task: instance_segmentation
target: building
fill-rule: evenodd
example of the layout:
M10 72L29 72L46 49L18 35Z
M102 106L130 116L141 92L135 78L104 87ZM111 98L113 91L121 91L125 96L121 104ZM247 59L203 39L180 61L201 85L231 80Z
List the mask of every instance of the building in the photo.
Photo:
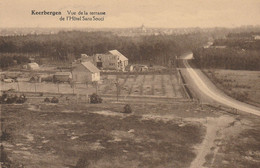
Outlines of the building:
M23 68L30 70L38 70L40 68L38 64L34 62L33 63L29 63L23 66Z
M128 64L128 59L122 54L118 51L116 50L112 50L104 54L96 54L94 57L94 63L99 69L110 70L125 71L125 69Z
M129 65L126 67L126 71L133 72L145 72L149 71L149 70L148 66L144 65L136 64L132 65L129 66Z
M254 38L256 40L260 40L260 35L255 35Z
M76 83L85 83L97 81L100 81L100 70L94 65L89 61L85 62L82 62L74 66L72 72L72 81Z
M53 81L56 82L70 82L72 78L72 76L71 72L56 72L53 76Z

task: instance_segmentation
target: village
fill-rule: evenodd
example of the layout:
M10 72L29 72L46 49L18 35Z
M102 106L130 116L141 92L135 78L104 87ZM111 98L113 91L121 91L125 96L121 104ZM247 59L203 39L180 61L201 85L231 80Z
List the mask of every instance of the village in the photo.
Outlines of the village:
M73 61L70 66L63 68L53 66L39 65L34 58L30 58L30 62L19 66L21 70L11 70L1 72L1 91L12 93L21 94L21 93L36 96L41 95L42 98L50 97L54 94L71 96L78 100L82 99L86 102L89 102L90 95L94 93L103 97L118 98L139 97L144 98L152 97L157 98L185 98L185 94L178 74L172 69L161 66L152 66L140 64L129 64L128 58L116 50L111 50L103 54L96 54L92 56L88 56L87 54L81 54L79 58Z

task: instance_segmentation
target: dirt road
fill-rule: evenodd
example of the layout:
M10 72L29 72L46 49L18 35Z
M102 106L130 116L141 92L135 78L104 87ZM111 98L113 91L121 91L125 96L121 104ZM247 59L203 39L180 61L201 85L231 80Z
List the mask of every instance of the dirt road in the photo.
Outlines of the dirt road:
M181 55L181 59L183 59L183 61L185 68L185 72L191 80L189 80L189 85L193 85L196 89L195 92L201 94L201 93L209 99L214 101L220 104L233 108L246 112L259 116L260 116L260 111L258 108L236 100L222 93L215 88L210 87L210 85L214 85L208 80L205 80L205 74L203 77L203 74L198 69L194 69L189 65L188 60L192 59L194 54L190 53L182 56Z

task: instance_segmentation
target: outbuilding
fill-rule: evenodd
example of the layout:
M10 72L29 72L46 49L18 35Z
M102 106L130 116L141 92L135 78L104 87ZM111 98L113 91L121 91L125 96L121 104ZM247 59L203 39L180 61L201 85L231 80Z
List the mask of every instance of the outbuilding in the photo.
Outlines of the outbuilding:
M87 62L83 62L79 64L75 65L72 71L72 78L73 82L78 83L85 83L97 81L100 81L100 70L93 64L89 61Z
M28 63L25 67L26 69L33 70L38 70L40 68L38 64L34 62L32 63Z
M70 82L72 78L72 76L71 72L56 72L53 76L53 81L56 82Z

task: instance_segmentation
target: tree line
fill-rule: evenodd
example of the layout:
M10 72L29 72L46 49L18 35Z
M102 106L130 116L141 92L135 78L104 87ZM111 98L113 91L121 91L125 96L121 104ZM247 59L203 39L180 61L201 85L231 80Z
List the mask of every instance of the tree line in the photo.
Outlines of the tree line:
M30 61L28 58L28 57L22 55L16 54L11 55L11 56L6 54L2 54L1 56L0 54L0 68L5 68L15 65L19 64L17 65L21 65L20 64L31 62Z
M9 36L5 37L1 37L0 44L0 53L18 53L22 55L30 54L34 53L40 57L49 58L53 60L68 61L72 55L72 57L77 57L84 53L91 56L91 55L99 53L104 53L110 50L116 49L128 58L130 62L134 63L137 62L151 62L155 64L166 64L172 58L186 51L202 46L207 40L207 36L201 33L197 33L182 35L155 35L143 36L125 37L116 35L111 32L92 32L70 31L65 32L60 32L56 34L42 35Z
M230 48L221 49L211 48L203 49L205 48L201 48L193 51L195 64L201 68L213 68L222 69L243 70L260 70L260 50L245 50Z

